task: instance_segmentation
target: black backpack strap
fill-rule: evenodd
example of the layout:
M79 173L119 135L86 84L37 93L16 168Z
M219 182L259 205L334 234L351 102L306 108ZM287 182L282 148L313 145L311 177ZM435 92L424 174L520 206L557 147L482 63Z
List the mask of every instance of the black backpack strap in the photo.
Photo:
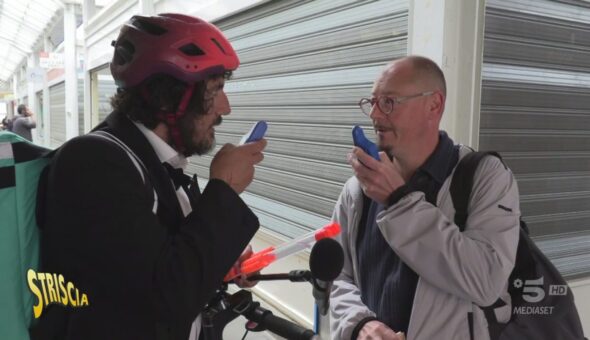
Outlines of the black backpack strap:
M158 204L158 196L150 178L149 172L146 167L142 161L127 145L114 135L106 131L102 130L97 130L92 132L88 134L99 137L100 137L116 145L124 151L125 151L140 175L145 187L148 192L150 191L153 192L153 200L154 204L152 210L153 214L157 214Z
M475 172L481 160L486 156L491 155L497 157L501 160L501 156L497 153L492 151L481 152L475 151L467 154L460 160L455 170L451 183L450 192L455 212L454 222L459 228L462 233L465 230L467 217L468 217L468 205L471 194Z
M474 151L466 155L461 159L456 168L451 183L450 192L454 207L456 211L454 221L462 233L465 230L468 213L468 207L473 185L475 172L483 158L489 155L502 159L498 153L490 151L483 152L479 151ZM499 323L495 314L495 309L507 305L503 300L499 299L493 304L485 307L480 306L488 322L488 330L490 335L490 339L499 339L500 335L506 326L506 324Z

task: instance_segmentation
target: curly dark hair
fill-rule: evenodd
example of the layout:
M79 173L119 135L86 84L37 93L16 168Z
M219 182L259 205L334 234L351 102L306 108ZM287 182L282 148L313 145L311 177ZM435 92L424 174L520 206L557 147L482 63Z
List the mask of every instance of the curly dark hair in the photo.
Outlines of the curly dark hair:
M138 86L124 89L120 88L110 101L112 107L115 113L125 115L133 121L141 123L149 129L153 129L160 123L167 123L157 115L161 112L176 112L187 87L186 83L167 75L158 75L148 79ZM200 152L191 148L194 126L192 122L197 116L206 114L213 103L212 99L206 100L207 81L203 80L195 83L195 88L187 106L185 114L178 122L183 142L188 149L183 152L187 156ZM227 71L224 75L211 75L208 80L222 77L229 79L232 73ZM143 85L147 88L148 97L144 96L142 92Z
M128 116L131 120L142 123L149 129L154 129L159 123L164 121L156 116L160 112L176 112L186 88L186 84L172 77L163 75L153 77L146 81L145 85L149 94L149 98L144 98L141 91L141 86L124 89L119 88L114 96L110 100L113 110L118 113ZM208 109L204 100L206 85L205 81L201 81L195 84L195 89L186 110L187 115L198 115L206 113Z

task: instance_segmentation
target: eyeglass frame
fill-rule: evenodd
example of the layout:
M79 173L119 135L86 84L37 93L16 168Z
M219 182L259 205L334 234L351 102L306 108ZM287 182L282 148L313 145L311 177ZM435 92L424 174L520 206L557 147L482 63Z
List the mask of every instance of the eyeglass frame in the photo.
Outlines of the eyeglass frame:
M377 105L379 109L383 114L388 115L392 113L394 109L394 104L401 104L408 100L415 98L431 95L437 91L428 91L422 92L417 94L399 97L381 96L369 98L361 98L358 103L361 110L366 116L370 116L371 113L375 105ZM383 97L387 98L393 103L388 113L384 111L379 104L379 99L383 98ZM365 112L363 109L363 102L371 104L371 108L369 112Z

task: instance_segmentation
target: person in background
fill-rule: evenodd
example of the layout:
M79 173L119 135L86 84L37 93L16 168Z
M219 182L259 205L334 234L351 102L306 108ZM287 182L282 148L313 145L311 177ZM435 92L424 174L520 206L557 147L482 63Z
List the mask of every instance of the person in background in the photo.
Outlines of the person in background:
M36 122L34 113L24 104L20 104L17 108L17 114L12 121L12 127L11 131L32 142L32 129L36 127Z
M59 273L89 297L88 307L73 309L54 304L44 311L32 334L32 339L154 339L195 340L200 332L199 313L221 285L226 272L252 252L246 247L259 227L258 219L239 196L253 180L254 165L262 161L266 141L262 140L238 146L226 144L213 157L209 170L209 182L201 193L195 178L183 174L189 155L203 155L214 148L215 129L232 110L223 86L240 62L231 44L215 26L201 19L181 14L162 14L154 16L133 16L122 28L114 46L111 72L119 89L111 101L114 110L92 133L72 139L63 145L52 159L48 176L43 210L42 237L42 266L44 272Z
M2 126L2 130L7 131L11 131L12 129L12 119L7 116L5 116L2 120L1 122Z
M497 157L485 157L476 173L469 205L469 216L464 233L454 223L454 209L449 191L452 174L460 158L472 151L468 147L456 145L446 133L439 128L445 105L446 84L443 72L432 60L418 56L409 56L390 63L374 83L371 98L362 98L359 104L362 111L371 118L380 150L380 160L376 160L356 146L347 159L355 175L346 182L334 211L334 220L342 226L340 240L345 252L345 263L342 273L334 282L331 294L331 327L333 339L402 339L402 332L411 340L452 339L457 340L490 339L483 311L477 306L490 306L500 298L510 305L506 283L514 265L519 235L519 194L514 176ZM499 322L506 322L505 315L498 314Z

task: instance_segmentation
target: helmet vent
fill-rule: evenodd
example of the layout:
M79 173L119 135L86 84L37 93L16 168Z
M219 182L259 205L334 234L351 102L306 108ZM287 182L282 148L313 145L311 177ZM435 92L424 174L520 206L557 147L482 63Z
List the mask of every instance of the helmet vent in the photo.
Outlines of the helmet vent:
M222 53L227 55L227 54L219 42L214 38L212 38L213 43L215 43L215 44L222 52Z
M179 48L180 51L189 56L194 56L205 55L204 51L202 50L197 46L191 43L189 43Z
M167 32L168 31L164 28L160 26L143 19L137 17L133 17L131 20L131 24L141 31L152 35L161 35Z

